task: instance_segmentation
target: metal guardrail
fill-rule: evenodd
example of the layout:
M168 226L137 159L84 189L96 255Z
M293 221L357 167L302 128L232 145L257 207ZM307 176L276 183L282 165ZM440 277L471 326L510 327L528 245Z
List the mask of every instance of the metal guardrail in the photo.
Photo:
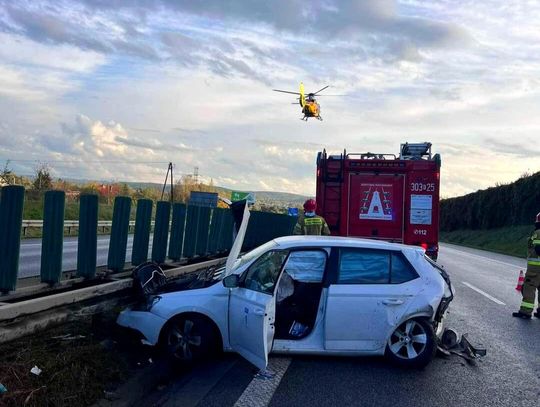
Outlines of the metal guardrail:
M23 220L21 225L23 232L23 236L26 236L26 232L28 228L43 229L43 220ZM68 228L68 234L72 233L71 232L71 228L79 228L79 220L64 220L64 228ZM102 220L97 222L98 229L102 229L103 232L105 232L105 228L112 228L112 221L106 221ZM134 220L129 222L129 228L132 228L136 225ZM154 221L151 221L151 226L153 227L155 223Z
M43 220L22 220L22 227L24 228L26 227L43 228ZM80 221L76 220L64 220L64 227L78 227ZM98 227L112 227L112 221L98 221L97 224ZM135 226L135 220L129 222L129 226ZM151 225L154 225L154 221L151 221Z

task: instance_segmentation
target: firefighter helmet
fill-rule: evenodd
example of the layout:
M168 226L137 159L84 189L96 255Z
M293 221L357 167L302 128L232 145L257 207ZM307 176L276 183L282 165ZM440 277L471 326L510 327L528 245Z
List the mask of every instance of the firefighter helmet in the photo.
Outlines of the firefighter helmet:
M304 210L307 212L314 212L316 209L317 205L315 200L313 199L310 199L306 200L303 206Z

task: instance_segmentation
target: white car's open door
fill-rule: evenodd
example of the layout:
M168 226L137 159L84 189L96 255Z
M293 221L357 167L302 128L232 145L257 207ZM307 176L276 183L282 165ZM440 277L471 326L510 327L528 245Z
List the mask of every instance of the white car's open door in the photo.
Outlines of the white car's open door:
M272 343L274 335L275 309L275 296L240 287L231 290L229 306L229 330L231 347L237 352L260 369L265 369L268 362L268 355L272 347Z

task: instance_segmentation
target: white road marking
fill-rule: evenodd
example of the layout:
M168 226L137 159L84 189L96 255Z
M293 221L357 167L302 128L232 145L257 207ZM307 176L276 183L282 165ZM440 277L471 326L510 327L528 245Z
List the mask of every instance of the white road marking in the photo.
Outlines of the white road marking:
M483 260L501 264L507 266L513 267L518 269L522 269L526 268L526 263L525 259L523 259L524 265L520 266L513 264L492 259L488 257L472 254L467 252L452 248L448 247L445 247L444 250L451 250L456 251L463 255Z
M464 285L479 293L487 298L500 305L506 305L505 303L501 301L487 293L480 289L467 282L462 282Z
M273 378L266 379L255 377L249 384L235 404L234 407L266 407L270 402L281 380L288 368L291 362L291 358L281 357L272 357L269 361L267 370L274 374Z

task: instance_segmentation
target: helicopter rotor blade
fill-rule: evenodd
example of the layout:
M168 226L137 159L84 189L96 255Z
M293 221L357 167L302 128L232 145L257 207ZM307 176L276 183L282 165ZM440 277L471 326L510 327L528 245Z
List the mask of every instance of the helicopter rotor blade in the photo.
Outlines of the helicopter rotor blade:
M297 92L287 91L283 90L273 89L273 91L284 93L299 95L301 95L301 94Z
M320 92L324 90L330 86L328 85L324 87L317 91L312 94L315 95L316 95Z

